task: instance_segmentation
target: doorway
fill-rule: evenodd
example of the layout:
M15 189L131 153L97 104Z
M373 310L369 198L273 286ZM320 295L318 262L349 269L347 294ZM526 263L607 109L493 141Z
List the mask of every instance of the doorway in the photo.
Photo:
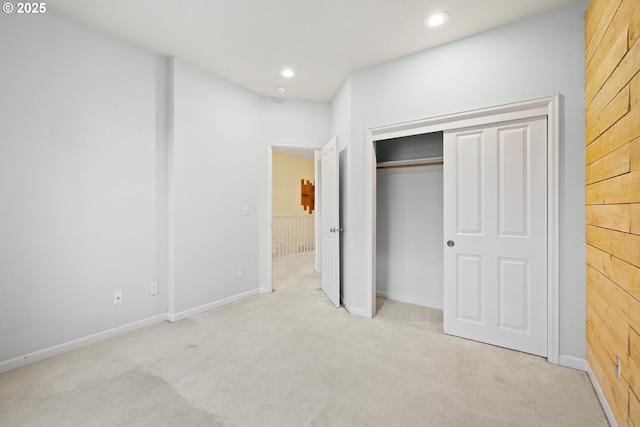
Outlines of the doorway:
M317 182L318 171L316 159L319 147L268 144L267 156L268 160L268 186L267 191L268 219L267 252L268 256L267 267L267 292L271 292L279 286L291 286L296 283L304 283L306 287L315 287L320 273L318 251L317 220L317 207L314 186Z
M546 302L547 312L546 357L552 363L558 363L559 355L559 270L558 261L559 239L559 183L558 179L559 115L559 95L517 103L443 116L383 127L368 130L366 134L365 151L366 172L365 179L365 215L367 263L366 269L367 281L370 285L368 294L370 315L375 315L377 286L376 281L376 193L377 190L375 141L441 131L448 131L543 116L547 119L546 138L547 145L546 172L546 262L547 266L546 277Z

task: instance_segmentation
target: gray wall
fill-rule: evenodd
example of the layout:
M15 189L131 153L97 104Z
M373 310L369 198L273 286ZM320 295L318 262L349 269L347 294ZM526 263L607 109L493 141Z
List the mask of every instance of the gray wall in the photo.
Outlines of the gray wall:
M0 51L3 55L0 76L0 361L166 312L166 299L149 296L148 284L157 280L156 267L156 66L162 62L161 58L73 23L48 12L44 15L0 15ZM112 292L122 289L124 304L112 305Z
M3 53L3 64L0 68L0 201L0 362L168 312L184 311L258 288L266 268L259 253L266 243L266 174L267 142L321 145L330 138L330 104L298 101L275 102L253 94L176 59L170 60L119 41L50 12L37 16L0 15L0 49ZM122 288L124 304L112 305L112 292ZM160 282L160 295L149 297L149 283ZM235 278L238 266L246 270L243 280ZM243 206L250 207L250 216L243 216Z
M560 177L561 210L560 227L560 353L585 357L585 290L584 183L584 84L583 75L584 53L584 15L586 0L576 4L420 53L358 71L351 75L351 130L348 198L351 218L364 218L364 132L369 128L535 98L557 93L561 94ZM352 306L364 310L368 288L365 282L365 228L355 221L346 231L348 240L347 253L351 263L349 275L345 277L344 285Z
M176 59L173 63L174 125L172 167L172 180L174 189L175 277L175 311L179 312L256 288L259 281L259 268L258 225L260 178L257 174L262 165L261 147L265 146L260 124L261 101L259 97ZM237 268L244 268L244 278L236 279ZM243 215L244 205L249 207L250 216Z
M436 308L442 308L443 294L443 165L428 166L397 169L379 169L377 175L377 291L388 293L390 298Z
M295 101L275 101L258 96L175 58L173 62L174 122L172 180L174 186L175 280L175 311L179 312L263 286L267 267L263 251L266 246L268 219L266 197L267 143L321 146L329 140L330 109L327 103ZM236 279L237 268L244 268L244 279ZM249 207L249 216L243 216L244 205Z

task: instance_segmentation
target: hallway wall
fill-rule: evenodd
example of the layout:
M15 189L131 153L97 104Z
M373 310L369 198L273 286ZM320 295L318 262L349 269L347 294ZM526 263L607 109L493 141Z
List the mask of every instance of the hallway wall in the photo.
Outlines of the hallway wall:
M274 151L272 160L273 164L272 168L273 174L273 202L272 209L274 215L293 215L310 214L309 210L305 210L301 203L301 178L314 184L315 178L315 165L313 160L305 159Z

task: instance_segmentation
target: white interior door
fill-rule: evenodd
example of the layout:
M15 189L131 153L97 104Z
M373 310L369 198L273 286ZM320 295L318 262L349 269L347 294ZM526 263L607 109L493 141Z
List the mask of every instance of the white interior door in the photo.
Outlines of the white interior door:
M320 156L320 187L321 199L320 206L322 243L321 244L322 258L321 262L322 274L322 290L336 307L340 307L340 236L341 230L339 222L339 175L337 145L337 136L330 141L322 148Z
M444 333L454 335L542 356L547 356L547 128L546 117L542 117L444 133Z

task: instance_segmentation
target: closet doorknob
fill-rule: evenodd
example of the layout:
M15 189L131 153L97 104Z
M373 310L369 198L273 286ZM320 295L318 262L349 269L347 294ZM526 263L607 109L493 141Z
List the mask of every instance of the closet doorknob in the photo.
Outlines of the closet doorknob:
M447 246L449 247L453 247L455 245L454 241L450 240L448 241L447 242Z

